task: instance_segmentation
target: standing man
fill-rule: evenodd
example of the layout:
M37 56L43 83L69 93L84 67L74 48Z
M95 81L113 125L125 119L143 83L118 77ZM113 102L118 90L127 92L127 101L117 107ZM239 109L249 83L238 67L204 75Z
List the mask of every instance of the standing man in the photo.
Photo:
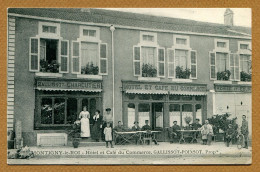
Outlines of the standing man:
M243 115L242 118L243 119L242 122L241 130L241 134L243 134L244 138L245 144L244 148L248 149L248 133L249 135L248 126L248 121L246 119L246 115Z

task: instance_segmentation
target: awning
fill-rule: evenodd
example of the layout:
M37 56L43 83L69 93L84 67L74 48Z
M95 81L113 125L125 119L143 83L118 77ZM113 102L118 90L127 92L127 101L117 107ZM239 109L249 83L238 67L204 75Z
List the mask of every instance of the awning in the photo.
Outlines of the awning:
M198 96L202 96L207 95L207 92L195 92L181 91L176 92L178 91L170 91L169 94L182 95L191 95L192 96L193 95Z
M59 88L61 89L55 88L36 88L37 90L50 91L76 91L91 92L102 92L102 90L100 89L63 89Z
M168 91L159 90L155 91L151 90L126 90L126 93L137 94L168 94Z

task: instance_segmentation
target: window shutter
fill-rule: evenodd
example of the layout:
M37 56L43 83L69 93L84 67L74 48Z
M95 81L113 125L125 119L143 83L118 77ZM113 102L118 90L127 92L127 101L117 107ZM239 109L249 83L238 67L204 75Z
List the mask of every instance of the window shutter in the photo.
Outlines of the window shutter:
M76 74L80 74L81 73L80 68L80 43L75 41L73 41L72 44L72 73Z
M209 54L210 68L210 79L211 79L215 80L216 78L216 56L215 52L210 52Z
M168 78L174 78L175 74L175 66L174 61L175 63L174 53L174 49L167 49L168 61Z
M158 51L158 70L157 72L159 77L164 77L165 75L165 49L163 48L159 48Z
M69 41L65 40L62 40L60 46L60 73L68 73L69 67L69 59L68 61L69 57Z
M30 38L30 48L29 53L30 51L29 56L29 69L30 71L39 72L40 67L39 63L40 59L39 50L39 39L37 38Z
M234 54L234 65L235 71L234 69L235 73L234 71L235 76L234 74L235 78L234 79L238 81L240 80L240 70L239 66L240 68L239 59L239 54Z
M191 78L196 79L197 77L197 52L193 50L191 52Z
M134 47L133 50L133 63L134 67L133 65L134 71L134 76L141 76L141 61L140 57L141 51L141 47Z
M99 71L101 75L107 75L108 73L108 67L107 52L107 44L102 44L104 43L100 44L100 67L99 65L100 69Z

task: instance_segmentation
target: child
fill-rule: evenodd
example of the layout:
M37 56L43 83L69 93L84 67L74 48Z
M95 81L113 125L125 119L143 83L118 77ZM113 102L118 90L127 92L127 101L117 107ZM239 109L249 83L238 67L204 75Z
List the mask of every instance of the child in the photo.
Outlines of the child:
M110 142L111 146L111 148L113 148L112 139L112 127L111 129L110 124L111 123L107 122L107 125L104 130L105 139L106 143L106 147L108 148L108 142Z
M227 147L229 147L229 145L233 136L234 132L233 127L232 129L232 124L230 124L229 123L228 128L226 132L226 137Z

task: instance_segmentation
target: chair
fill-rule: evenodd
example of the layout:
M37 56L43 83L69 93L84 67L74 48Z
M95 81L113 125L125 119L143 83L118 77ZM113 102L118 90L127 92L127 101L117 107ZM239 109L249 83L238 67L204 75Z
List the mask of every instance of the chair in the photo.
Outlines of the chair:
M146 141L150 141L149 142L150 145L152 141L152 132L148 130L142 134L142 140L144 145Z

